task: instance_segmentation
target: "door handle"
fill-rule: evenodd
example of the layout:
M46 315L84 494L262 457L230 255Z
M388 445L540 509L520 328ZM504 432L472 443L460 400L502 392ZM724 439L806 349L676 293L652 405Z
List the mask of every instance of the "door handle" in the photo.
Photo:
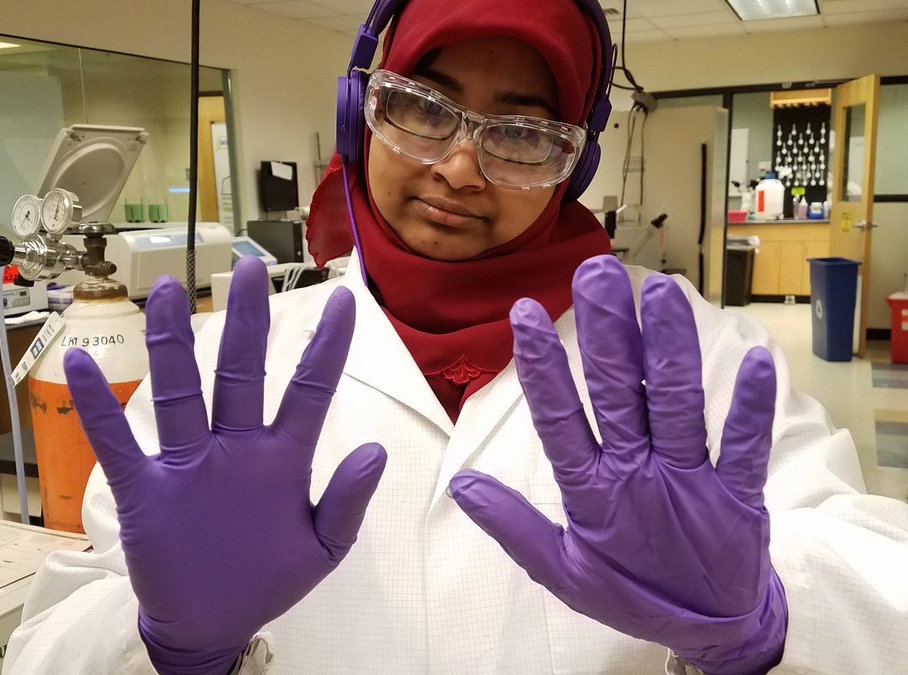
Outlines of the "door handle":
M864 220L852 225L856 229L870 229L877 228L879 225Z

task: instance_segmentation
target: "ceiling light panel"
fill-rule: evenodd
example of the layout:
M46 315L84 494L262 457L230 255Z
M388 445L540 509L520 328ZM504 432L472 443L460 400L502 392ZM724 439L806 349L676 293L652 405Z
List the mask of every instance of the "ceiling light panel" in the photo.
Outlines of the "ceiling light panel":
M752 21L818 15L819 11L816 0L725 0L742 21Z

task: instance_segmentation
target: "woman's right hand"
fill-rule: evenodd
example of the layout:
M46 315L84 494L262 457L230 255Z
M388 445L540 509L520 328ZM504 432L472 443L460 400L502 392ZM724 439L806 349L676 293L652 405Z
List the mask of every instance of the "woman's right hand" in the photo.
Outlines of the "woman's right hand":
M175 278L157 282L145 307L153 398L161 453L147 458L138 446L121 408L93 360L83 350L70 350L65 357L65 372L83 426L107 478L116 501L122 544L131 581L139 602L139 629L155 667L164 674L226 673L257 630L295 605L338 565L353 544L386 462L385 449L374 443L356 449L339 465L317 506L309 501L312 455L348 351L354 324L354 300L349 290L338 288L327 303L316 334L304 353L271 426L263 426L264 366L269 322L268 277L260 261L250 257L238 261L230 291L215 380L210 428L193 350L193 338L185 293Z

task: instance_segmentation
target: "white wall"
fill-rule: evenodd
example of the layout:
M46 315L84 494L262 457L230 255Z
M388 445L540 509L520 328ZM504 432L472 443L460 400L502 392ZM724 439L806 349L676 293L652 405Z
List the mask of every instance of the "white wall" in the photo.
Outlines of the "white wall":
M650 91L697 89L741 85L853 78L874 72L883 75L908 75L908 23L858 25L817 30L652 43L629 43L626 48L626 65L640 84ZM876 204L875 219L880 225L873 233L873 259L868 327L889 329L890 317L885 295L901 288L908 245L908 204ZM601 143L604 159L591 186L581 201L594 209L601 207L603 195L620 194L620 168L623 161L626 113L631 104L628 92L613 89L614 113ZM612 25L613 32L621 27Z
M323 154L333 150L336 78L346 67L352 40L347 36L224 0L202 0L200 61L203 65L231 69L236 130L243 220L260 217L255 172L261 160L281 159L299 162L301 202L308 203L315 186L313 133L321 133ZM186 62L190 59L190 3L186 0L1 0L0 5L0 33L81 46Z

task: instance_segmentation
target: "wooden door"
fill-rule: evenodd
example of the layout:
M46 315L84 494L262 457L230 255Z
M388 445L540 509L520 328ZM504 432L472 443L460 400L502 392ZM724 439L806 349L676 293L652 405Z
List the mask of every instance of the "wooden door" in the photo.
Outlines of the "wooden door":
M858 299L859 309L859 334L858 355L863 357L866 346L866 332L871 265L871 250L876 139L880 84L879 75L869 75L837 86L834 117L835 140L832 200L830 231L830 255L859 261L860 286Z
M219 191L215 176L211 127L212 122L225 122L224 98L220 95L214 96L207 95L199 97L198 143L198 197L201 222L219 222Z

